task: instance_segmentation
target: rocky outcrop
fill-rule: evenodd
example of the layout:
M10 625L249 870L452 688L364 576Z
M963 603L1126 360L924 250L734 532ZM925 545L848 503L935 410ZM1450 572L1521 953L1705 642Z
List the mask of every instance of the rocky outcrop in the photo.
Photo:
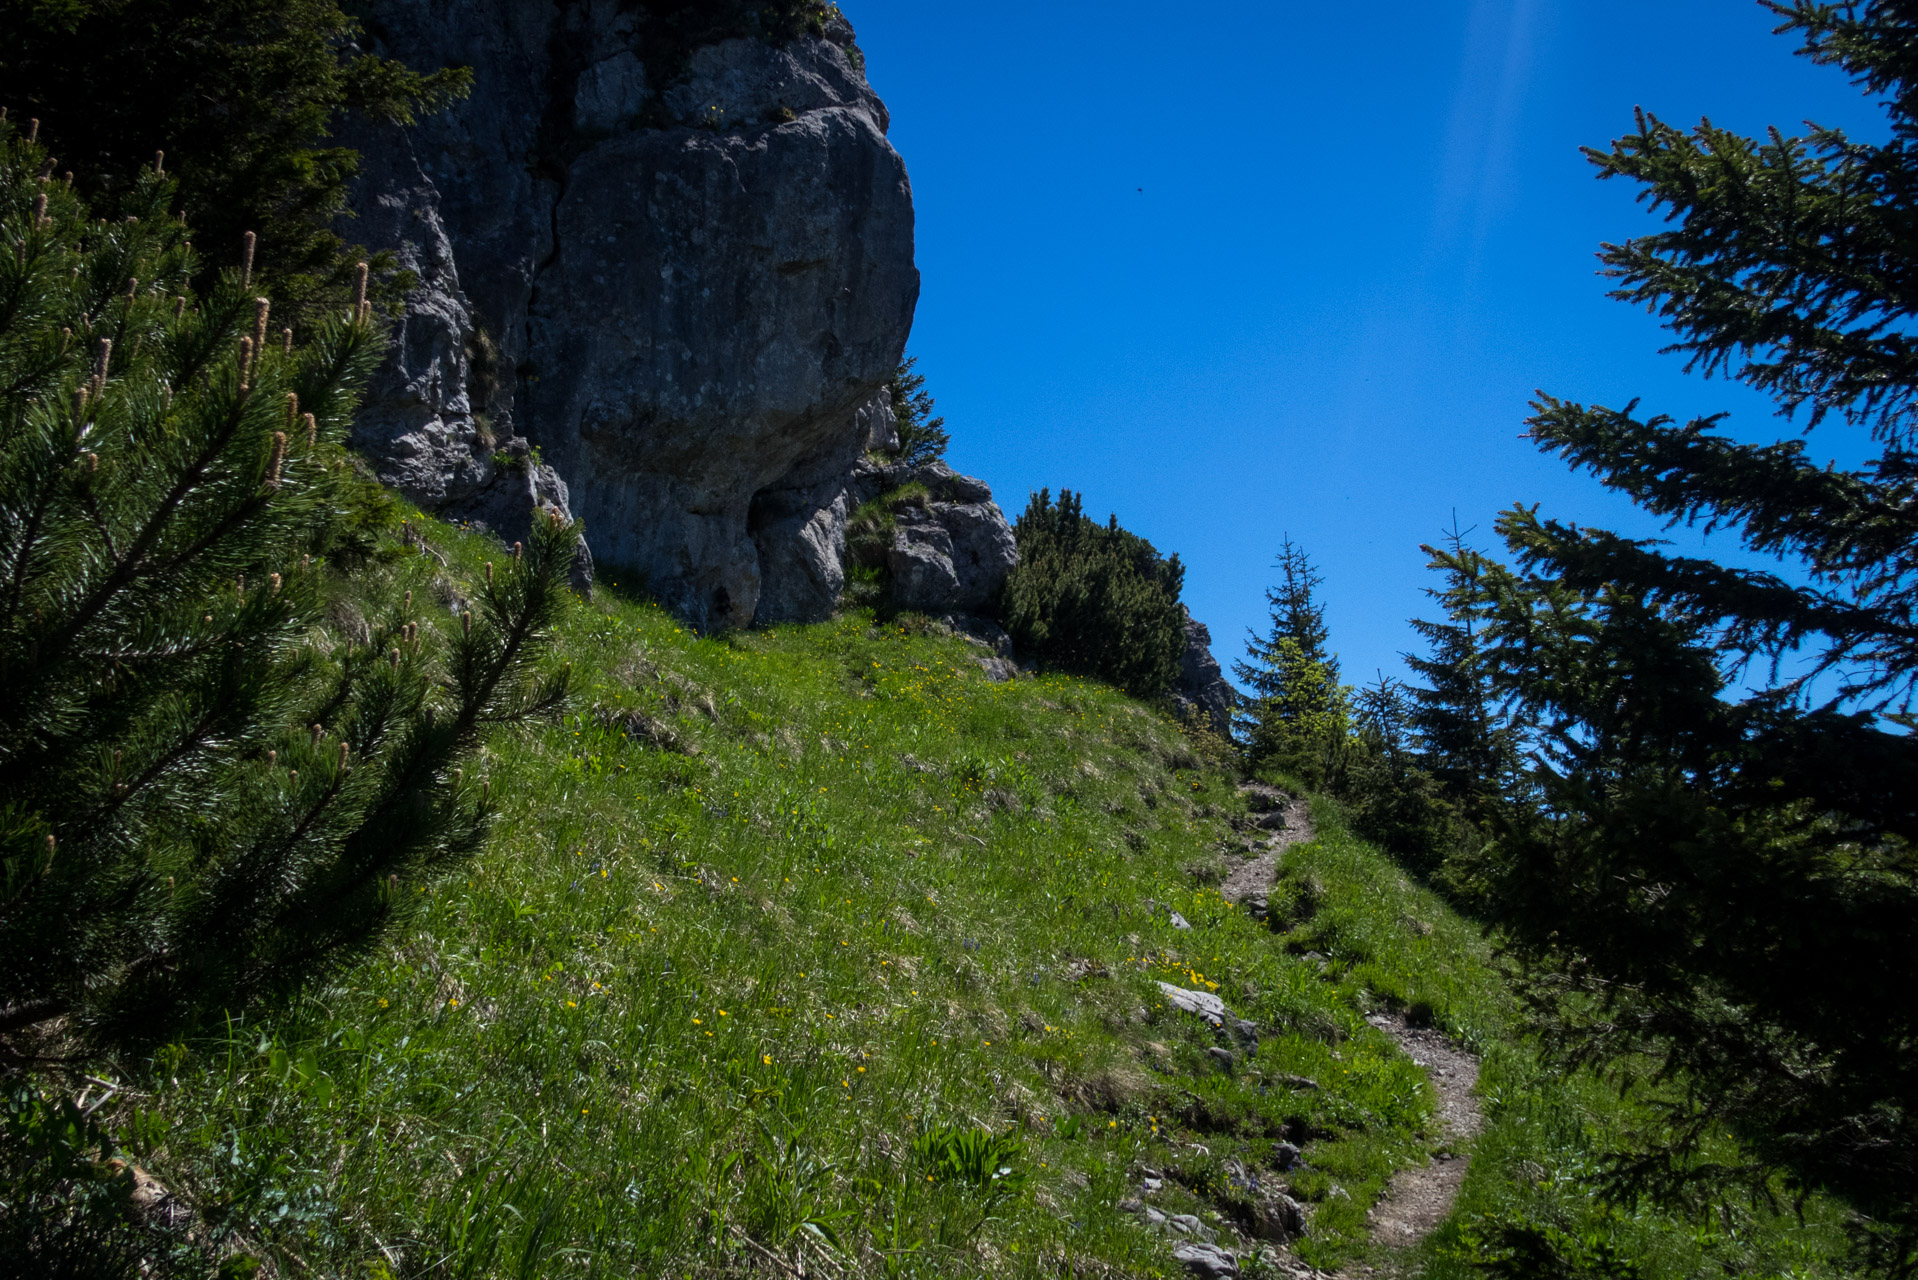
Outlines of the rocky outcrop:
M1211 652L1209 629L1191 617L1188 610L1185 615L1185 648L1181 656L1180 676L1172 691L1174 706L1182 716L1196 715L1203 716L1214 732L1223 737L1230 737L1231 716L1237 697L1236 691L1224 677L1219 664Z
M924 501L900 506L893 514L892 540L883 557L893 601L900 607L931 613L970 614L995 610L1009 574L1018 561L1012 529L984 481L957 474L940 461L914 467L900 462L876 463L867 460L856 469L847 490L854 507L911 484L925 488Z
M785 45L735 38L692 51L669 83L652 84L633 6L583 0L531 5L505 0L375 0L366 28L385 50L420 68L463 63L475 71L472 97L414 127L357 140L367 158L349 235L394 252L418 276L390 367L360 428L359 444L387 481L433 511L504 525L520 500L571 502L601 559L634 570L658 599L702 629L825 615L843 584L844 527L855 470L867 449L897 441L883 389L901 357L918 292L910 189L903 163L886 139L887 113L861 74L850 27L841 20Z

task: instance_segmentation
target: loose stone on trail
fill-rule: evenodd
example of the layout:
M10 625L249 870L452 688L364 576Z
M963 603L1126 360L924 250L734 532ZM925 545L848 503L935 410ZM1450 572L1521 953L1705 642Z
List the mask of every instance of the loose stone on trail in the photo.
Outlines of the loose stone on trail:
M1230 1252L1212 1244L1186 1242L1174 1246L1173 1257L1192 1275L1210 1280L1235 1280L1240 1274L1237 1257Z

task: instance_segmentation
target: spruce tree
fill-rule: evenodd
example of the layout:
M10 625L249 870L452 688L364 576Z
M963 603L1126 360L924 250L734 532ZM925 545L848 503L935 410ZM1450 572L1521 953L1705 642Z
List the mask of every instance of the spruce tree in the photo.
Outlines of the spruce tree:
M1479 588L1488 567L1484 556L1464 542L1464 534L1454 526L1442 547L1425 546L1430 568L1444 577L1445 587L1426 590L1446 611L1445 621L1413 619L1410 625L1427 643L1426 655L1404 654L1407 666L1427 683L1406 686L1407 720L1425 767L1445 797L1471 821L1502 797L1520 796L1526 791L1521 774L1522 726L1513 720L1494 689Z
M1382 673L1374 683L1351 693L1351 730L1326 785L1343 803L1353 830L1421 873L1434 871L1447 844L1453 820L1429 771L1414 728L1414 690Z
M936 415L935 400L925 388L925 377L915 372L916 357L908 359L901 364L890 382L891 403L896 417L900 446L900 459L913 467L943 459L950 442L944 418Z
M358 483L343 444L357 395L383 350L368 302L318 324L305 344L277 325L245 262L221 271L204 297L190 287L204 271L173 208L177 190L153 165L125 195L121 221L96 221L13 124L0 120L0 1055L17 1062L147 1043L323 978L404 916L424 882L478 847L492 811L486 782L467 764L485 729L557 707L566 683L534 669L566 591L576 534L550 519L474 588L475 606L450 626L399 600L356 636L326 629L323 609L341 577L326 555L352 517Z
M1303 548L1286 537L1277 558L1278 582L1266 592L1270 623L1265 637L1248 631L1246 659L1234 663L1234 673L1252 691L1236 718L1253 766L1271 765L1298 776L1312 786L1323 785L1336 769L1350 728L1350 692L1340 683L1338 658L1329 649L1329 631L1317 592L1324 582Z
M1897 1275L1918 1272L1918 771L1910 704L1918 681L1918 451L1913 450L1918 393L1918 249L1918 8L1902 0L1844 4L1799 0L1768 5L1816 64L1839 67L1882 103L1892 128L1884 144L1861 143L1830 127L1751 140L1705 122L1686 132L1645 113L1610 150L1588 152L1601 176L1635 182L1666 228L1602 250L1618 298L1653 310L1698 371L1732 377L1770 395L1805 430L1842 430L1868 459L1854 466L1819 465L1801 438L1749 445L1724 435L1717 417L1689 421L1542 397L1530 422L1533 441L1669 522L1728 532L1781 568L1744 569L1514 508L1498 524L1516 565L1475 567L1464 616L1482 620L1495 692L1538 718L1537 811L1509 808L1475 873L1483 902L1531 968L1533 998L1560 1062L1605 1065L1650 1057L1673 1084L1648 1097L1665 1121L1614 1160L1612 1191L1677 1205L1733 1194L1821 1188L1855 1205L1871 1262ZM1709 1159L1707 1142L1721 1124L1744 1140L1744 1160Z

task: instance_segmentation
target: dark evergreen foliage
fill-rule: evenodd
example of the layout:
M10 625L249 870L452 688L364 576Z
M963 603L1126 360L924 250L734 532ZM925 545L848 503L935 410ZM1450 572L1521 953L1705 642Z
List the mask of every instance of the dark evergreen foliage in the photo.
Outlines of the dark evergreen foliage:
M403 123L466 92L471 76L461 68L421 75L355 47L358 26L333 0L0 0L0 102L16 120L40 119L42 136L97 207L110 211L161 151L209 262L234 261L244 232L258 233L256 276L273 294L281 317L302 322L318 308L343 305L351 290L354 254L334 229L358 164L357 152L326 142L345 113Z
M566 683L532 670L563 600L577 534L548 521L476 591L476 604L446 640L408 599L342 631L321 629L337 570L322 555L352 518L357 481L342 444L357 395L382 351L367 305L317 325L309 343L273 337L269 304L235 268L202 297L189 284L202 271L172 210L175 188L151 170L122 195L125 222L92 222L81 199L44 177L47 155L0 122L0 386L0 1051L32 1059L57 1021L62 1052L145 1043L324 977L406 913L425 880L477 846L490 815L485 782L460 772L485 728L557 707Z
M1325 784L1342 801L1353 830L1421 873L1433 872L1451 845L1455 821L1451 807L1443 799L1413 730L1414 692L1396 680L1381 677L1376 683L1352 692L1352 729Z
M1329 651L1329 631L1316 590L1324 583L1304 549L1286 538L1276 562L1280 580L1266 592L1271 621L1267 635L1247 634L1247 659L1234 663L1234 672L1251 692L1238 711L1238 729L1253 767L1272 765L1315 786L1324 785L1335 771L1349 731L1349 692L1340 684L1337 656Z
M897 419L901 460L915 466L943 459L950 442L949 434L944 428L945 418L936 415L934 398L925 389L925 377L915 372L916 358L909 358L899 367L890 383L891 404Z
M1145 699L1160 696L1177 680L1184 643L1184 613L1179 601L1184 569L1177 556L1161 557L1149 542L1119 527L1115 515L1105 527L1083 515L1081 496L1063 490L1056 505L1045 490L1034 496L1014 527L1020 561L1007 582L1003 608L1004 622L1019 652L1058 667L1092 675Z
M1516 567L1448 560L1499 697L1535 718L1537 814L1508 806L1474 883L1532 973L1532 995L1560 1062L1604 1065L1650 1054L1676 1083L1659 1096L1666 1124L1616 1160L1612 1191L1678 1205L1773 1185L1829 1190L1857 1207L1872 1262L1896 1275L1918 1272L1918 769L1908 710L1918 672L1918 509L1912 441L1918 382L1911 229L1918 193L1918 5L1772 3L1813 61L1840 67L1884 103L1893 131L1884 145L1859 144L1834 129L1750 141L1706 123L1687 133L1641 112L1630 136L1591 157L1602 175L1637 182L1668 228L1603 250L1620 298L1660 314L1697 369L1729 375L1772 395L1807 427L1848 427L1878 446L1868 462L1849 469L1815 466L1798 440L1746 445L1723 436L1714 417L1690 423L1542 397L1530 422L1535 442L1672 522L1726 530L1784 563L1778 573L1741 569L1513 509L1498 524ZM1703 1144L1720 1123L1744 1139L1746 1162L1709 1161Z
M1442 548L1425 547L1432 569L1445 577L1445 587L1427 591L1446 610L1446 621L1412 620L1411 626L1427 643L1427 655L1406 654L1407 666L1427 683L1407 686L1407 723L1416 739L1423 765L1448 801L1474 822L1501 801L1522 801L1526 791L1523 766L1524 731L1494 689L1480 586L1489 568L1485 557L1465 543L1463 533L1454 528Z

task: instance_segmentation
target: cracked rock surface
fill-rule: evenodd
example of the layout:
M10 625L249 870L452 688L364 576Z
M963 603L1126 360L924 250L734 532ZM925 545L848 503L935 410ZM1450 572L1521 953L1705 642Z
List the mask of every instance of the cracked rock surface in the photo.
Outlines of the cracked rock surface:
M375 0L366 21L369 41L418 68L465 64L475 72L472 96L411 128L375 130L351 140L367 157L345 233L375 249L392 249L417 276L391 361L356 440L385 481L436 513L499 524L531 492L582 517L598 559L642 574L648 592L701 629L826 615L841 588L846 486L869 445L886 443L884 389L902 354L918 293L910 184L844 20L780 47L757 39L730 39L692 51L680 75L653 85L631 7L595 0L524 6L511 0ZM494 455L517 439L527 442L512 477Z

